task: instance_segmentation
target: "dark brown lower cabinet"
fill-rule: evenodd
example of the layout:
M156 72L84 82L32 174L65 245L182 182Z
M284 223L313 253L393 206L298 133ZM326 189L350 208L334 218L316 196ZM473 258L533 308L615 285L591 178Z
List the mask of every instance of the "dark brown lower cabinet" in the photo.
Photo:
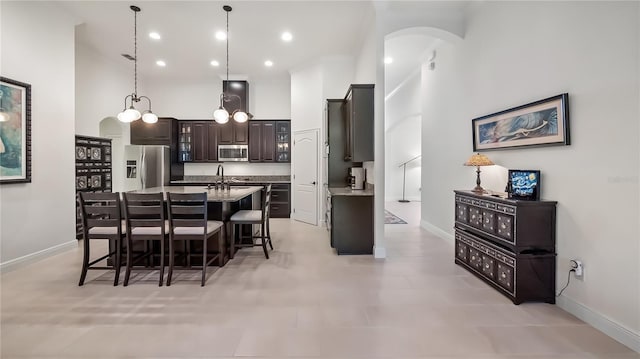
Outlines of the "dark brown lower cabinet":
M336 249L338 254L372 254L374 245L373 222L373 196L349 196L333 195L331 198L331 246Z
M290 218L290 184L272 184L271 203L270 214L271 212L271 218Z

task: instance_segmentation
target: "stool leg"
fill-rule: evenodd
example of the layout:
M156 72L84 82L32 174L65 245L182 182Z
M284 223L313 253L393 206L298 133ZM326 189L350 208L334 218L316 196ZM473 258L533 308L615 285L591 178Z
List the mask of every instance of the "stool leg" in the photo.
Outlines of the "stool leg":
M224 266L225 248L226 232L224 224L220 229L220 231L217 236L218 242L218 266L220 267Z
M115 271L114 286L118 285L121 266L121 256L122 238L115 240L116 251L115 266Z
M229 248L230 250L230 259L232 259L234 258L235 250L235 234L236 224L232 222L231 223L231 232Z
M171 284L172 275L174 266L174 241L172 238L169 242L169 264L167 280L167 286L170 286Z
M127 243L127 262L124 281L123 286L128 286L132 265L133 260L132 247L132 241L128 240Z
M85 237L83 245L84 252L83 259L83 263L81 272L81 276L79 282L79 286L82 286L84 283L88 269L88 265L90 256L89 243L89 239Z
M160 242L160 261L159 282L159 286L161 287L163 283L164 279L164 267L165 255L164 251L165 247L164 242L165 238L162 238Z
M266 259L269 259L269 256L266 244L266 236L265 229L265 225L264 221L261 225L261 242Z
M206 273L207 267L207 251L208 253L207 245L208 239L205 233L205 238L203 242L202 269L202 273L201 284L202 288L205 284Z
M272 251L274 249L272 243L270 232L270 229L269 218L267 218L266 221L267 236L269 245Z

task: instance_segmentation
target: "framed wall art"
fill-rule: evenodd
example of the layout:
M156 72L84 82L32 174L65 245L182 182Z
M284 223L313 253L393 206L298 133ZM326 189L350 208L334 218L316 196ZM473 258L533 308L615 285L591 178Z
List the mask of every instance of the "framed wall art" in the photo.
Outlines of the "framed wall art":
M9 183L31 182L31 85L0 76L0 184Z
M473 151L492 150L529 146L570 145L569 125L568 93L559 95L520 106L478 118L472 119L473 143Z

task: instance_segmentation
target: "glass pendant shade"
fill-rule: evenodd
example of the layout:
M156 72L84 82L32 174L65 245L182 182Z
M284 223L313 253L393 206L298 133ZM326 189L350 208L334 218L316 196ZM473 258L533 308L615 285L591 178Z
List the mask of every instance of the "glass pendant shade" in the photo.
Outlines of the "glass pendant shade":
M245 112L241 111L238 111L234 113L233 118L236 122L241 123L243 123L247 121L248 120L248 116Z
M141 113L136 109L133 106L128 109L124 111L125 118L127 119L127 122L132 122L137 120L140 119L141 115Z
M213 114L214 120L218 123L223 124L228 122L229 120L229 113L223 108L221 107L216 110L215 110Z
M149 111L146 111L142 116L142 120L143 122L152 124L153 123L157 123L158 121L158 116L153 113Z

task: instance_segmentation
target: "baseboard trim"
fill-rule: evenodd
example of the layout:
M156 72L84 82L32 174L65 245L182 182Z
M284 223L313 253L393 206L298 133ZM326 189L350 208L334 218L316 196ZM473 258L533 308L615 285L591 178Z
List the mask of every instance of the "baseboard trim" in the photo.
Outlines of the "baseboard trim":
M453 244L454 240L454 236L453 235L426 221L422 220L421 220L420 224L422 228L445 240L450 243Z
M607 335L637 352L640 353L640 334L634 332L620 324L595 311L576 301L565 296L561 296L557 298L557 306L570 313Z
M381 259L386 258L386 249L387 248L374 246L374 258L376 258Z
M8 272L20 268L37 261L71 249L77 247L79 242L75 239L34 253L33 253L20 257L1 263L0 264L0 272Z

